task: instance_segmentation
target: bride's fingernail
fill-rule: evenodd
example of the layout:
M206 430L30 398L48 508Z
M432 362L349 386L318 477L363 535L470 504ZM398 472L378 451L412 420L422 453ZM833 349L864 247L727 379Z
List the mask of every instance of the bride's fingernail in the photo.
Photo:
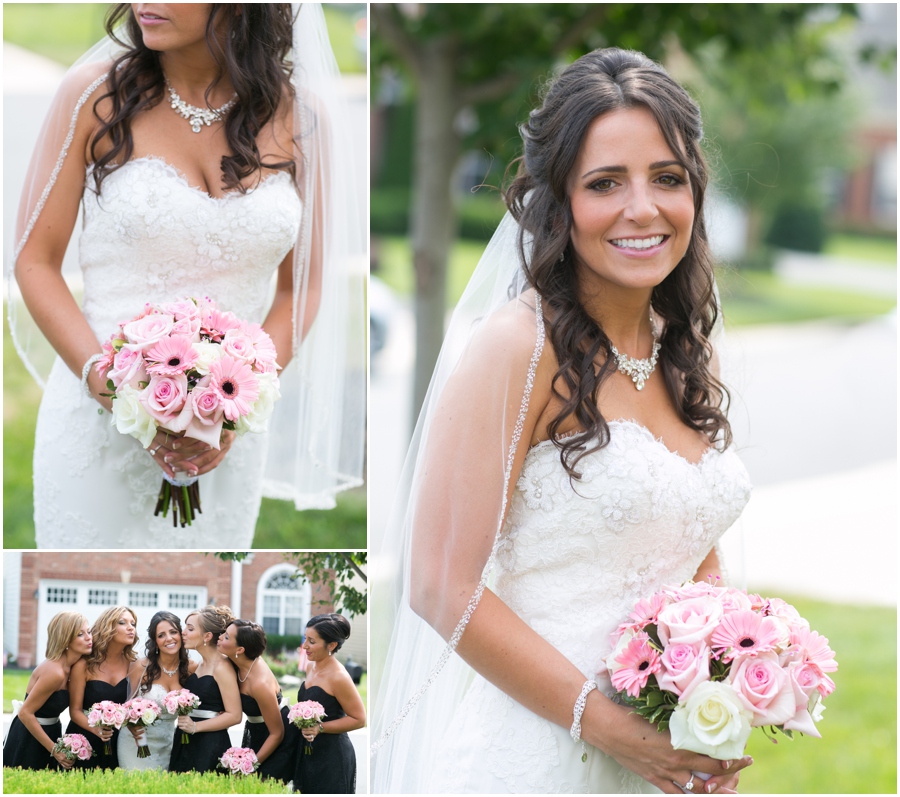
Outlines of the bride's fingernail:
M729 769L732 764L732 761L724 761L723 764L723 768L727 770L728 769Z
M181 444L181 443L176 441L172 443L172 447L171 445L172 450L176 450L180 448Z
M713 783L708 783L706 786L705 791L708 793L712 793L716 790L717 786L717 784Z
M172 460L172 456L167 454L164 458L164 462L167 464L171 464Z

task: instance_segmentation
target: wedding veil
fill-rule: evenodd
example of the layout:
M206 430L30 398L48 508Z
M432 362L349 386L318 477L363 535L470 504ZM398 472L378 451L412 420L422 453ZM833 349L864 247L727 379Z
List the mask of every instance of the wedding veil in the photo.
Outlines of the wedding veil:
M362 484L365 431L366 341L364 288L367 271L365 205L354 196L354 180L366 163L361 144L352 126L320 3L292 4L293 19L294 151L298 190L304 209L293 256L293 308L294 358L280 375L282 396L270 421L269 448L262 494L292 501L298 509L333 507L336 492ZM54 353L26 311L15 278L15 262L32 233L51 221L40 217L67 158L81 155L69 151L76 125L91 113L94 93L102 84L113 60L122 52L122 46L107 37L85 54L64 76L38 139L22 193L12 252L6 257L9 324L15 346L31 376L44 388Z

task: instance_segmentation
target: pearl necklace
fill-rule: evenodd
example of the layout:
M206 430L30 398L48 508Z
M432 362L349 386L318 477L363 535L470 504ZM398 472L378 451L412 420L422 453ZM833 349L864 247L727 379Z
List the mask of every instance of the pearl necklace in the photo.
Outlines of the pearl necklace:
M247 672L246 676L243 678L240 677L240 670L238 673L238 678L240 683L244 683L248 677L257 659L253 659L251 664Z
M231 99L218 109L200 108L187 103L177 94L167 78L164 78L167 89L171 97L171 107L181 116L189 122L194 133L199 133L203 124L209 126L214 122L220 121L237 102L237 93L233 95Z
M610 342L609 347L616 360L617 370L631 377L638 391L642 390L646 381L654 371L658 360L658 354L660 347L657 328L651 315L650 321L653 344L651 356L645 359L639 359L620 354L614 345Z

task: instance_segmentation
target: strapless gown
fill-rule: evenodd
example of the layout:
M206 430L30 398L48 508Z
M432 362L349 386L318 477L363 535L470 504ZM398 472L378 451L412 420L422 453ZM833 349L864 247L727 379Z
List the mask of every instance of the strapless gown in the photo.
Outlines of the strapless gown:
M284 737L278 747L260 766L258 773L264 777L279 779L286 784L293 779L296 751L296 742L290 730L297 730L287 719L289 708L282 705L281 714L284 730ZM251 720L261 718L261 713L257 701L248 695L241 694L242 711L247 715L242 742L242 747L248 747L258 753L269 736L269 731L265 722L256 722ZM279 692L277 701L281 702L283 696Z
M208 296L239 317L261 324L268 306L272 275L296 241L302 205L288 173L273 173L247 194L232 193L219 200L190 185L175 169L158 158L134 158L105 179L99 197L89 172L83 197L84 225L80 240L80 263L84 280L83 312L101 343L123 322L135 316L147 302L158 303L194 296ZM239 548L251 545L262 494L262 475L268 436L249 433L237 440L216 470L200 477L202 513L189 529L173 528L171 520L152 516L163 473L136 439L121 434L110 423L110 413L98 414L98 404L83 393L79 379L57 358L50 375L38 415L34 456L34 517L38 548L132 548L139 545L157 548Z
M206 772L215 771L219 764L219 759L231 745L228 729L206 732L188 733L189 743L182 744L182 733L176 726L168 770L175 772L187 772L191 771ZM224 705L218 685L213 675L206 675L199 677L195 674L190 674L184 687L199 697L201 701L198 711L224 712ZM197 724L203 723L206 719L195 717Z
M144 729L147 745L151 755L146 758L137 758L138 747L135 740L128 728L123 728L118 737L118 756L119 766L124 769L152 769L165 770L169 766L177 717L167 712L163 709L157 721ZM138 696L155 701L162 707L162 701L168 691L161 684L154 684L147 693Z
M105 744L99 736L83 728L70 720L65 733L79 733L85 736L93 749L95 754L86 762L76 761L74 766L82 768L94 768L113 769L119 767L117 750L118 738L120 731L115 729L109 743L111 753L105 754ZM127 679L122 679L116 686L100 680L86 681L83 700L83 709L88 711L93 704L104 701L112 701L118 703L124 703L127 699Z
M559 650L609 697L614 691L601 663L610 650L609 635L640 599L664 586L690 580L721 534L737 519L749 499L751 488L746 469L733 451L708 450L696 465L671 452L645 428L630 421L612 421L610 445L581 459L577 469L584 474L574 490L560 462L558 449L549 441L534 446L527 454L513 494L497 560L495 592L519 616ZM568 729L542 719L476 674L445 732L429 790L436 792L517 793L596 793L657 792L655 788L594 747L587 746L587 763L581 762L582 747L571 740Z
M16 716L12 720L3 750L3 767L20 767L24 769L62 769L57 762ZM58 715L69 706L69 695L67 690L59 690L51 695L45 703L35 713L36 717L44 719L57 718L55 723L41 726L44 732L54 742L62 736L62 726Z
M335 734L319 733L312 744L312 754L306 755L303 749L305 742L299 729L292 725L294 732L292 736L297 740L294 781L294 790L304 794L338 794L355 793L357 768L356 753L347 733ZM304 681L298 692L297 701L315 700L322 705L326 712L325 723L346 716L337 699L319 686L307 687Z

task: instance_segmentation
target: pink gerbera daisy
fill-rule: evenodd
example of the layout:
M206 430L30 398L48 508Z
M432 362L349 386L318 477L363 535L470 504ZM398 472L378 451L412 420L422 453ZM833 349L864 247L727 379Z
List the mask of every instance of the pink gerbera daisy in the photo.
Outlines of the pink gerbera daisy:
M217 392L221 400L225 415L228 420L234 421L250 413L250 405L258 399L259 391L257 379L249 365L237 359L224 355L210 365L210 387Z
M724 660L729 661L737 655L754 655L766 651L773 651L782 639L777 624L770 618L748 609L731 612L725 616L711 636L711 646L725 651Z
M659 652L652 647L649 636L643 632L636 635L618 655L615 661L622 666L611 674L611 680L614 687L618 690L625 690L627 694L633 697L638 697L642 688L646 686L650 675L659 672L661 668Z
M173 335L161 339L146 352L145 357L148 363L147 368L148 373L164 376L172 376L183 373L192 367L200 355L193 349L191 341L187 336Z
M663 592L656 592L648 599L641 599L635 606L634 610L628 617L642 628L651 623L656 623L659 613L668 603L668 596Z

